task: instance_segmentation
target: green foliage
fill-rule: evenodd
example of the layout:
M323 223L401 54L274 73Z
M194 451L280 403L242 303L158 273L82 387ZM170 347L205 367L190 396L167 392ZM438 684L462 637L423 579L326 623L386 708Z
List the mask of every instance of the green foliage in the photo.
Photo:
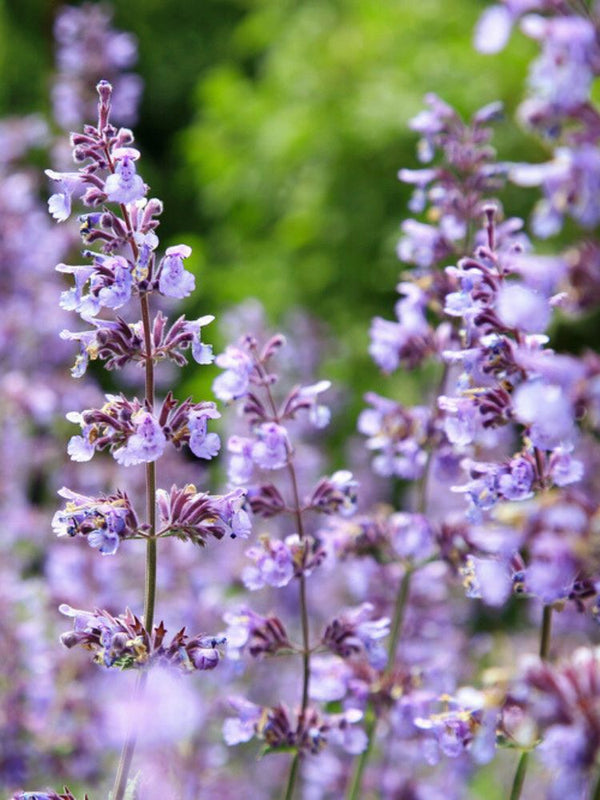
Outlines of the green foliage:
M402 268L394 251L410 191L395 179L399 167L416 166L415 137L407 122L421 107L424 94L433 90L468 116L487 101L504 100L510 123L499 127L499 149L504 158L524 159L535 153L510 119L521 94L526 62L535 49L532 43L517 35L500 59L477 55L471 44L473 28L484 5L480 0L423 0L415 4L384 0L211 0L199 4L162 0L115 0L114 26L134 33L139 40L141 74L146 85L137 134L144 156L144 177L166 204L161 229L164 245L187 241L195 248L191 265L198 277L200 302L188 313L218 313L252 294L262 301L275 325L290 306L300 306L329 323L334 356L325 367L336 382L353 382L354 396L347 422L355 416L364 387L378 384L378 374L367 357L368 329L372 315L393 316L394 285ZM7 0L0 7L0 54L3 70L0 113L33 111L48 107L47 93L52 66L52 18L60 4L39 0ZM405 374L384 390L418 398L420 384ZM526 213L522 192L510 195L511 213ZM185 374L186 389L196 392L196 376L204 371Z
M422 106L423 94L433 90L468 114L491 100L503 98L511 108L517 100L513 86L521 84L530 43L521 41L509 51L509 69L498 70L496 61L476 54L471 45L472 31L482 5L472 0L427 0L413 5L391 0L336 0L292 1L254 0L231 34L231 56L214 65L198 81L196 121L182 139L183 154L194 182L199 210L205 220L205 253L209 268L202 281L217 305L229 305L252 293L263 302L274 319L291 305L298 305L327 320L344 356L350 353L349 368L336 376L342 379L366 373L367 329L374 313L391 317L396 279L401 269L394 254L399 225L406 213L408 190L395 180L399 167L416 165L414 133L407 127L408 121ZM509 153L517 141L514 133L504 141Z

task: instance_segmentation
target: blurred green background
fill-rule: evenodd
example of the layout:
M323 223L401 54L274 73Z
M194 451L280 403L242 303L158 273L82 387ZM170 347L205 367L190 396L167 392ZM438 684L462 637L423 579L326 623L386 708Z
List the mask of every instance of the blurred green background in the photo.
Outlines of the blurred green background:
M140 54L138 69L146 84L137 135L143 154L143 176L166 205L161 228L163 244L185 241L193 246L192 267L200 280L190 313L220 313L250 295L261 300L275 326L289 307L301 307L327 322L332 355L322 369L337 381L353 387L346 411L348 424L360 406L363 389L382 383L367 354L369 319L377 313L390 318L400 266L394 254L400 223L406 217L409 192L396 178L399 167L416 165L415 136L406 123L422 106L423 94L433 90L467 116L486 103L501 98L507 109L506 122L498 124L496 144L503 159L539 158L537 146L517 129L512 113L522 95L527 63L535 52L533 43L515 35L506 51L495 58L476 54L471 43L475 23L486 3L477 0L307 0L115 0L114 25L137 35ZM5 0L0 17L0 115L46 109L53 61L52 22L59 3L42 0ZM524 200L515 193L510 199L510 213L525 213ZM187 384L197 380L188 373Z

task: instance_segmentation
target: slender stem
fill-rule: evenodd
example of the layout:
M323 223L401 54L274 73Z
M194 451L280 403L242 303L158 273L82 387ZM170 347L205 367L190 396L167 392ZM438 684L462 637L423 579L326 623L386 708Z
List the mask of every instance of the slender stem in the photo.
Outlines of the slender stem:
M149 528L146 545L144 608L144 626L150 633L153 627L156 598L157 549L156 528L156 466L154 462L146 463L146 517ZM137 741L137 722L135 716L131 721L120 757L111 800L123 800ZM152 338L148 296L143 294L140 299L146 358L145 369L145 400L151 410L154 405L154 364L152 356ZM147 673L143 672L138 675L135 692L136 699L140 700L143 696L147 679ZM128 229L131 228L126 209L122 208ZM132 238L132 247L135 259L138 252Z
M150 529L146 543L145 591L144 614L144 625L150 634L154 623L154 614L156 599L157 546L157 540L155 535L156 523L156 471L154 462L146 464L146 479L148 510L148 521L150 525Z
M395 598L394 612L391 625L386 667L383 674L386 678L392 671L395 661L396 653L401 636L406 610L408 603L412 575L416 567L407 565ZM359 800L361 793L362 776L371 753L375 737L378 719L376 714L371 707L371 716L366 726L367 745L358 758L348 791L347 800ZM424 515L427 510L427 492L433 459L431 448L428 453L423 473L417 488L417 512ZM443 394L448 374L448 366L446 363L441 372L433 402L437 403L437 397Z
M552 623L552 605L544 605L543 610L539 653L541 660L547 660L549 655Z
M600 800L600 775L594 787L592 789L593 783L591 781L590 788L591 791L590 796L590 800Z
M302 571L299 577L299 601L302 635L302 655L303 669L301 703L298 719L298 729L303 725L308 707L311 671L310 659L311 655L309 619L306 591L306 577ZM292 493L293 502L292 513L295 518L298 536L302 542L305 538L305 532L297 478L290 448L288 455L287 469ZM280 425L281 419L267 378L266 371L259 359L255 354L255 364L258 372L264 382L264 386L274 421ZM300 753L296 752L292 761L284 798L286 800L292 799L299 771Z
M402 578L396 598L388 647L387 660L383 675L384 678L389 675L394 667L396 652L401 635L409 596L411 577L413 573L413 569L407 567ZM371 707L371 716L366 726L367 744L364 750L358 757L348 792L347 800L360 800L361 792L362 777L373 747L378 720L376 713Z
M294 756L291 766L290 773L288 779L284 800L292 800L300 758L298 751Z
M303 684L300 717L299 721L303 720L309 700L310 666L310 643L309 620L306 593L306 582L305 577L302 572L299 578L299 598L303 646ZM294 510L299 537L302 541L305 537L296 473L293 463L289 461L287 467L293 494Z
M544 661L548 659L550 647L552 620L552 605L544 605L543 609L539 651L540 658ZM510 800L519 800L524 783L527 771L529 755L529 750L524 750L521 754L511 789ZM600 797L594 797L594 800L600 800Z
M411 577L413 573L413 569L407 566L403 575L396 598L392 622L388 647L388 659L384 674L389 674L394 665L397 647L400 639L409 595Z
M523 751L521 754L511 789L510 800L519 800L526 776L529 756L529 751Z
M347 796L349 800L359 800L361 793L362 777L373 746L378 718L371 708L371 715L366 725L365 731L367 736L367 744L364 751L360 755L356 763L356 765Z
M111 795L111 800L120 800L124 795L126 790L128 777L135 749L137 736L137 722L134 715L129 721L128 730L117 770L113 791ZM137 675L134 693L134 708L137 701L143 696L148 676L146 672L142 672Z
M299 577L299 600L301 620L303 649L302 654L303 669L301 706L298 721L299 727L303 724L308 706L311 668L310 663L310 642L309 619L306 592L306 582L305 577L302 572ZM293 494L294 509L299 539L304 540L305 534L295 469L292 461L289 460L287 467ZM297 751L292 762L285 795L285 800L291 800L294 790L299 770L300 756Z

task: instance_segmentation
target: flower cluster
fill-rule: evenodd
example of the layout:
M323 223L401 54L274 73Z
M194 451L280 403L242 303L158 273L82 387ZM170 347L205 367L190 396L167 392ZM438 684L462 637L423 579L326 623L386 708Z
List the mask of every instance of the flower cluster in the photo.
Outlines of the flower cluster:
M68 447L69 456L75 461L83 462L91 459L96 451L109 449L117 462L124 466L152 462L161 457L169 440L179 450L185 443L198 458L211 459L218 453L220 446L218 434L207 432L207 421L221 416L213 402L193 403L190 398L179 404L170 392L163 401L160 411L155 415L136 398L131 401L123 396L108 395L106 404L101 408L69 413L66 418L81 426L82 434L71 437Z
M162 257L158 256L157 216L163 208L159 200L147 198L148 188L135 169L140 154L133 146L133 134L127 129L113 127L111 120L113 86L103 79L98 85L98 124L72 136L74 160L81 165L79 172L46 171L59 188L49 201L49 213L59 222L67 220L77 199L93 211L80 216L80 231L89 265L58 265L57 272L72 276L75 286L62 292L60 303L62 309L78 313L88 330L62 332L62 339L79 343L80 353L71 374L82 377L90 358L104 361L110 370L134 361L143 365L144 397L131 399L122 394L107 394L104 402L79 412L68 412L67 419L79 425L82 433L72 436L67 451L74 462L88 462L97 451L108 450L121 467L144 465L146 518L140 518L128 493L122 489L96 496L64 487L60 492L67 504L54 515L53 528L59 537L84 538L103 555L115 555L124 540L143 539L147 550L146 591L143 616L128 610L118 617L99 607L93 612L74 609L63 603L60 611L74 618L74 629L60 638L68 649L78 644L94 653L94 663L107 667L139 669L136 696L143 696L148 669L160 666L185 672L213 670L220 661L223 636L188 635L184 626L168 641L164 624L153 625L156 597L156 553L158 540L172 537L203 545L210 539L245 537L250 533L250 519L244 508L245 492L239 488L215 497L189 484L169 491L157 488L156 463L164 457L168 442L179 451L185 444L196 457L210 461L220 449L219 435L208 431L208 422L221 416L212 402L177 401L170 391L159 403L155 395L155 367L166 358L179 365L187 363L186 349L200 365L212 362L211 347L201 342L201 329L214 319L210 314L192 322L181 316L171 324L161 311L152 316L151 297L185 298L195 287L195 278L182 264L192 251L186 245L169 246ZM127 771L119 770L113 796L120 800L129 792ZM131 323L123 310L137 302L141 320ZM133 752L138 732L132 728L124 745L124 752Z
M600 686L600 653L597 648L579 648L568 658L555 665L540 662L528 664L519 678L504 712L503 728L507 736L522 734L527 729L531 742L541 741L537 751L542 762L553 774L553 782L548 796L553 799L561 797L567 791L575 796L584 796L596 765L600 744L598 709Z
M75 798L66 786L64 794L58 794L52 791L48 792L18 792L13 796L12 800L75 800ZM84 800L88 800L88 796L86 794Z
M329 715L325 721L315 709L306 709L294 725L286 706L280 705L273 708L262 708L242 698L230 698L230 704L238 714L225 723L224 735L228 744L233 745L247 741L254 737L264 740L267 752L292 749L301 753L318 754L330 740L352 754L360 753L365 745L364 732L359 728L351 727L362 719L361 711L355 710L336 715Z
M114 617L103 609L92 612L78 610L64 604L58 609L64 614L74 619L74 631L62 634L61 641L68 649L78 645L94 653L94 661L102 666L123 669L149 667L156 664L172 666L185 673L197 670L210 670L217 666L220 656L217 647L226 643L223 637L202 634L189 637L182 628L169 643L165 642L166 630L161 622L150 632L128 608L124 615Z
M531 796L600 798L599 651L581 645L600 618L600 571L597 437L600 426L600 356L560 352L553 332L596 305L600 296L600 245L597 241L600 121L592 96L600 69L598 9L555 0L502 0L484 11L474 37L478 49L491 55L503 48L515 24L540 47L518 117L553 150L547 164L499 163L491 145L492 124L501 119L501 104L489 103L466 120L433 93L412 123L421 167L398 172L413 191L397 251L403 266L393 318L372 320L369 353L382 373L411 372L421 394L415 406L381 388L367 393L357 426L366 452L331 470L316 453L330 421L330 382L313 378L319 345L303 336L290 357L283 335L267 336L255 307L242 309L233 325L248 332L214 358L203 334L213 315L167 318L174 301L189 298L196 285L191 248L175 239L163 252L157 232L162 206L144 181L132 131L112 123L134 120L139 79L111 74L133 64L134 38L109 30L110 12L90 3L60 13L57 24L60 72L54 95L63 121L87 118L82 80L102 65L97 122L72 135L73 171L56 155L47 175L56 187L47 205L54 220L66 224L77 204L83 263L66 265L67 224L50 238L36 208L34 183L9 177L7 166L49 136L40 123L0 126L1 246L7 264L22 263L37 277L44 253L21 244L28 237L53 258L61 284L60 309L79 316L78 328L61 330L61 353L44 341L57 322L46 317L21 364L10 344L24 310L9 304L0 327L2 426L6 467L0 497L10 532L43 529L38 513L18 517L28 497L52 484L64 502L51 522L58 540L44 551L26 548L0 563L0 638L7 676L7 735L0 745L0 775L13 788L24 784L32 758L22 732L52 712L57 717L57 741L38 771L70 772L77 786L100 783L96 740L124 746L111 798L137 797L137 782L128 775L133 759L143 761L148 798L171 795L167 776L175 775L182 797L239 797L239 762L221 742L206 747L208 724L220 724L211 676L195 677L210 687L201 695L179 676L219 669L219 682L228 682L230 713L223 726L225 746L259 740L262 754L289 754L253 774L253 792L266 796L280 780L286 798L366 797L462 800L482 763L493 777L498 747L519 751L510 797L519 800L524 783ZM92 361L112 371L135 365L145 384L134 398L114 389L101 397L81 380L70 394L57 381L46 395L26 391L27 371L37 346L48 376L72 345L78 349L71 375L82 379ZM67 444L71 463L51 480L22 465L23 436L12 424L14 407L44 434L58 412L80 428ZM70 657L47 674L48 651L39 633L45 610L38 579L19 589L19 576L43 570L49 594L74 626L60 637L65 651L80 646L92 655L91 665ZM161 365L184 366L190 361L222 370L212 386L218 401L239 410L236 419L211 401L180 400L155 379ZM558 254L536 254L523 221L506 215L501 200L506 182L541 193L529 226L534 237L547 238L581 228L586 238ZM217 495L207 492L195 458L212 462L222 445L213 423L225 427L228 486ZM74 717L98 720L78 738L66 732L54 682L86 687L69 695ZM13 800L76 800L65 790L14 793ZM162 703L171 711L173 735L146 721L145 703L157 717ZM129 702L120 698L116 670L132 670ZM186 447L186 467L169 475L169 457ZM138 546L146 549L143 604L139 597ZM191 567L188 544L203 548L204 567ZM46 304L40 286L18 293ZM80 462L91 462L89 480L75 476ZM526 772L532 758L539 760L535 787ZM221 618L225 633L188 635L187 630L219 630ZM187 743L176 752L164 742L180 737ZM0 280L11 288L17 279L8 268ZM173 635L156 619L176 621ZM113 489L120 466L129 477ZM180 601L184 583L194 602Z
M245 552L251 563L242 570L242 580L250 591L268 588L282 590L293 582L298 586L297 608L303 644L296 644L289 633L294 621L284 622L276 613L265 616L246 606L230 611L225 618L228 624L227 637L238 660L246 652L253 658L295 653L302 656L302 697L295 719L281 703L268 708L237 697L230 702L237 715L225 722L224 733L227 744L236 744L256 737L265 741L267 752L283 750L295 753L289 779L292 788L296 780L298 758L319 753L327 741L337 743L349 753L360 753L366 744L364 732L352 724L362 719L362 711L349 707L341 714L322 713L309 702L330 700L322 690L325 674L320 670L318 657L310 658L315 646L359 663L381 660L380 639L388 634L387 619L372 620L372 605L342 612L326 626L319 642L311 645L309 622L307 582L317 580L328 553L311 531L310 518L319 515L347 518L353 514L357 500L357 482L349 470L340 470L313 483L313 488L303 493L299 480L296 456L298 417L304 415L313 429L321 430L329 423L329 410L320 402L320 395L331 387L329 381L294 388L279 399L275 388L278 378L271 365L272 358L285 342L281 335L272 336L261 349L253 336L247 335L215 359L224 372L214 381L214 393L225 402L240 400L250 435L231 434L227 446L230 453L229 478L234 485L248 484L248 504L256 518L282 521L277 536L265 533ZM287 480L277 479L278 473L287 473Z

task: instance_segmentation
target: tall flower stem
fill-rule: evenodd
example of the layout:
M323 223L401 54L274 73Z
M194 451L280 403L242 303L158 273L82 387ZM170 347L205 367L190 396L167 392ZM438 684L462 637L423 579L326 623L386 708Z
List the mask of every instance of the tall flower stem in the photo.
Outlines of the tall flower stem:
M291 766L284 797L284 800L292 800L293 794L294 792L299 763L299 753L297 752L294 756Z
M395 599L394 612L391 624L386 665L384 671L384 677L388 676L393 668L399 642L401 637L404 620L409 598L411 579L415 568L406 565ZM368 708L366 730L367 744L363 752L358 757L347 795L347 800L358 800L361 796L362 777L373 747L378 722L378 718L374 709ZM424 515L427 510L427 494L432 462L432 453L429 449L423 473L417 488L417 512ZM443 394L448 374L448 365L444 364L436 389L434 400L434 405L439 395Z
M394 667L396 652L401 635L410 591L410 585L413 569L407 566L400 584L396 598L388 648L387 660L383 675L386 678ZM358 758L347 796L347 800L359 800L361 793L362 777L372 749L375 737L378 719L375 709L369 708L370 716L366 725L367 745Z
M310 634L308 608L306 593L306 580L302 571L299 577L299 602L302 636L302 655L303 669L301 703L298 719L298 727L303 724L308 706L311 670L310 657ZM293 506L292 511L296 524L298 536L302 542L305 538L304 525L296 472L292 459L291 449L288 453L287 469L292 495ZM281 421L270 386L268 376L255 352L255 364L258 372L262 379L273 417L273 421L280 425ZM300 753L296 752L292 761L284 795L284 800L291 800L293 796L299 771L300 759Z
M303 684L300 716L299 721L303 720L308 704L310 676L310 644L309 623L306 593L306 581L303 572L299 578L299 598L303 645ZM287 467L293 494L294 510L299 538L303 540L305 535L302 516L295 468L290 460Z
M156 526L156 467L155 462L148 462L146 466L146 514L149 527L146 555L145 588L144 621L146 629L150 632L153 626L156 597L156 573L157 565ZM145 358L145 399L152 410L154 404L154 364L152 352L152 339L149 306L147 295L143 295L140 299L146 360ZM133 243L134 253L137 252Z
M544 605L543 609L539 651L540 659L546 661L548 658L550 647L552 619L552 605ZM526 776L529 758L529 750L524 750L521 754L512 784L510 796L510 800L519 800Z
M310 662L310 641L309 620L306 593L306 579L302 572L299 577L299 600L302 634L302 654L303 670L301 704L298 720L299 727L303 723L308 705L311 669ZM293 463L289 460L287 468L292 490L294 509L298 535L302 542L305 536L296 473ZM291 766L284 798L288 800L292 800L299 771L300 759L300 753L296 751Z
M156 532L156 466L154 462L148 462L145 468L146 516L149 529L146 544L144 610L144 626L150 633L153 627L156 598L157 547ZM123 800L137 741L137 721L132 718L120 757L111 800ZM154 405L154 363L152 354L151 322L147 295L142 295L140 300L145 352L145 400L151 410ZM143 697L147 680L147 673L141 672L137 678L134 696L137 701ZM130 221L125 208L121 206L128 230L131 230ZM137 248L132 238L131 244L135 260L137 257Z

